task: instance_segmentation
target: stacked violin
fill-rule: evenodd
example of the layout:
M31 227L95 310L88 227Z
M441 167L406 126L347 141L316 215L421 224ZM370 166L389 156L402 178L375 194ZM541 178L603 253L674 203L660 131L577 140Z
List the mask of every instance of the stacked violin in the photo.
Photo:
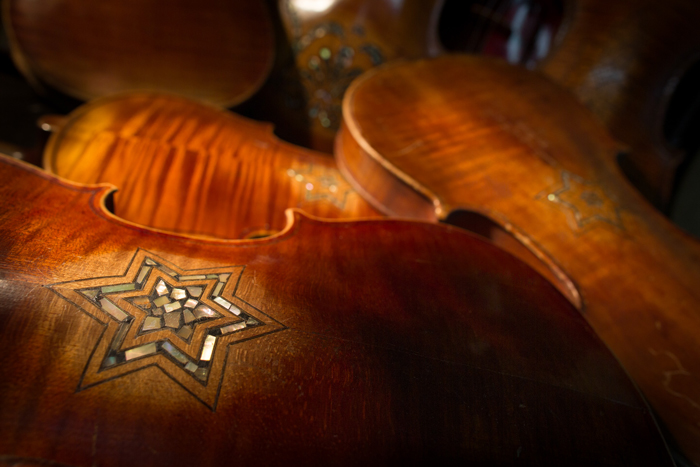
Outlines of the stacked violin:
M326 151L330 149L333 137L341 122L341 102L344 91L352 80L368 69L398 58L414 59L435 56L448 51L496 55L510 62L539 70L575 94L605 125L624 146L621 160L625 173L651 202L659 208L667 209L672 197L677 170L699 145L692 126L697 120L698 92L692 84L697 81L700 36L695 25L700 17L700 3L690 0L655 1L651 0L620 0L612 4L604 0L427 0L418 2L380 0L369 2L365 0L278 0L282 28L277 69L256 100L267 112L252 111L274 121L286 138Z
M120 188L114 196L114 213L124 219L140 224L176 232L233 239L266 235L282 230L286 223L284 212L286 208L301 207L310 215L327 218L357 218L380 217L379 213L360 197L340 175L332 159L322 154L286 143L274 137L270 126L249 120L231 113L180 97L153 93L130 93L99 99L85 105L65 119L62 129L51 138L44 154L44 168L58 175L85 184L108 182Z
M17 62L34 85L91 101L57 122L44 154L44 169L1 157L0 218L0 358L5 374L0 383L0 465L219 465L239 463L326 465L386 464L674 465L654 412L690 460L698 462L697 353L692 341L697 329L698 246L653 211L622 176L614 161L620 146L573 96L542 77L496 60L458 56L384 65L357 78L364 69L395 57L437 54L438 2L402 6L402 2L281 2L284 23L295 28L295 63L333 89L301 104L314 120L313 140L327 145L337 125L336 162L327 155L276 139L269 124L254 122L218 107L243 101L259 87L270 69L272 48L270 13L262 2L212 2L203 8L176 1L165 13L155 0L92 7L70 0L53 10L20 0L7 0L3 5ZM429 31L398 47L392 31ZM201 30L190 43L179 36L186 19ZM389 11L395 14L382 33L375 27ZM149 30L128 26L133 17L152 25ZM139 51L130 63L128 49Z
M476 221L464 211L479 213L489 218L499 230L510 233L549 269L560 289L583 314L629 372L689 456L699 458L700 384L700 349L695 343L695 336L700 330L700 295L694 285L700 281L700 245L652 209L624 178L615 160L620 147L572 96L538 75L492 60L455 56L436 60L392 65L364 75L351 86L344 101L344 126L337 141L336 156L344 174L376 207L387 214L435 222L441 220L468 227Z

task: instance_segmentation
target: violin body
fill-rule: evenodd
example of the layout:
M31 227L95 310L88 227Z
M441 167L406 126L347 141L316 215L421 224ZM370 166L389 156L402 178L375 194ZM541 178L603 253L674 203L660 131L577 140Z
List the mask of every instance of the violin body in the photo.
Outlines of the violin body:
M273 136L271 126L246 119L237 115L180 97L151 93L130 93L101 99L82 106L68 116L60 129L51 136L44 154L44 168L60 176L81 183L110 183L120 189L114 196L114 213L120 217L139 224L169 231L223 238L238 238L265 235L282 230L286 224L285 208L298 207L313 216L328 218L357 218L380 217L379 213L360 197L340 175L333 160L325 155L286 143Z
M700 4L692 0L673 0L668 2L625 0L612 3L598 0L573 0L567 7L559 42L538 69L556 82L572 91L605 125L616 139L625 144L629 169L626 173L651 202L660 207L666 207L671 199L677 168L688 154L683 142L673 144L664 130L665 120L669 118L669 103L684 76L700 58L700 34L696 26L700 18ZM697 85L693 96L685 99L697 98Z
M350 87L344 102L344 125L337 140L336 155L341 172L379 209L388 214L431 221L458 219L465 211L477 211L553 261L577 291L579 309L637 383L687 455L696 463L700 461L700 352L697 341L700 330L700 250L697 243L658 214L625 179L614 159L620 148L597 120L570 94L539 75L494 59L455 56L432 60L394 64L367 73Z
M261 86L271 68L274 54L272 22L264 0L214 0L198 5L186 1L132 0L116 2L97 2L78 0L62 0L49 3L20 0L3 0L3 17L15 62L31 83L41 90L56 90L78 99L85 100L127 90L154 90L176 93L222 106L234 105L248 98Z
M443 0L432 0L419 2L402 0L344 0L324 2L306 2L295 0L278 0L284 38L280 41L278 63L269 80L255 99L257 105L250 109L258 118L274 122L277 130L284 139L325 152L331 152L335 134L340 124L343 93L352 80L368 69L397 58L418 58L437 54L440 49L437 32L437 23ZM265 109L265 113L259 113L259 109Z
M666 209L672 196L677 169L689 152L693 152L698 139L675 133L692 132L692 124L686 120L694 114L692 101L698 99L698 88L688 81L692 90L690 95L685 94L683 81L696 79L700 46L700 36L695 25L700 21L700 4L692 0L651 1L623 0L612 3L599 0L447 0L440 16L440 34L446 50L499 56L512 63L539 70L574 93L606 126L619 141L625 144L623 161L625 174L655 206ZM687 101L676 107L674 98Z
M281 135L288 140L328 152L340 123L342 96L350 82L364 71L396 58L420 58L438 55L446 50L499 55L514 63L537 69L574 93L606 126L624 146L620 147L625 174L653 205L665 211L670 201L678 167L687 156L685 143L673 143L664 131L671 98L683 77L697 60L700 41L695 25L700 19L700 6L693 0L674 0L670 3L624 0L611 5L602 0L536 1L452 1L402 2L347 0L330 2L322 8L291 0L279 0L279 6L286 39L281 45L282 58L251 112L259 118L274 121ZM521 9L527 10L526 20L522 20Z
M670 99L683 75L699 57L700 36L694 31L700 16L700 7L694 0L674 0L667 2L624 0L611 5L600 0L541 1L533 2L469 2L457 12L469 15L462 19L449 8L456 3L434 0L422 2L349 0L309 3L293 0L278 0L284 36L279 45L280 53L277 69L248 113L276 123L280 135L287 140L328 152L340 123L342 95L351 81L366 70L396 58L420 58L443 53L439 27L447 15L457 16L446 27L469 30L467 45L457 50L508 55L508 49L500 42L538 42L526 35L517 41L505 35L494 50L482 36L505 30L514 35L515 10L530 5L535 31L548 30L547 43L539 55L520 62L535 67L575 93L602 120L629 153L626 173L656 207L666 207L671 197L676 170L685 157L684 149L671 145L663 130ZM15 62L32 84L41 89L51 88L83 100L132 89L172 92L227 107L245 101L261 86L271 69L273 54L272 24L264 1L215 1L194 8L186 2L166 4L154 0L111 3L64 0L49 7L25 0L3 0L4 16ZM507 15L511 22L501 24Z
M653 418L633 384L585 321L549 283L527 266L481 239L453 227L404 221L322 222L289 210L290 222L282 233L265 239L241 241L205 240L142 228L113 216L103 207L110 188L83 186L64 181L28 165L2 158L0 262L0 360L3 370L0 386L0 459L13 465L225 465L256 462L262 465L452 464L611 465L672 465Z

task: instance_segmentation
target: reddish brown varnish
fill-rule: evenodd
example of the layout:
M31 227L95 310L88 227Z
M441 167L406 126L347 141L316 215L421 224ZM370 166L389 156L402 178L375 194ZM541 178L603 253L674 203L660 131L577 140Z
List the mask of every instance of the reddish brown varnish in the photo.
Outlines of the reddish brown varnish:
M569 0L558 44L539 69L555 81L569 89L600 118L616 139L625 144L634 171L631 175L652 201L661 206L668 203L672 190L675 173L685 154L669 145L663 134L663 123L670 97L685 71L700 58L700 2L693 0L622 0L611 2L603 0Z
M0 157L0 233L0 462L23 465L331 465L523 464L532 465L672 465L648 408L610 352L570 304L548 283L526 265L484 241L453 227L403 221L321 222L289 210L290 223L281 234L255 241L202 240L141 228L112 216L102 206L108 188L82 186L63 181L28 165ZM144 293L171 301L186 288L220 315L196 326L188 343L167 329L138 333L150 312L143 307ZM142 357L124 357L137 348L143 351ZM231 332L230 323L243 327Z
M435 221L458 215L461 210L478 211L554 260L574 284L582 299L581 311L639 385L688 455L697 463L700 459L700 309L700 247L648 205L626 181L613 161L618 146L594 117L568 93L541 76L494 59L454 56L434 60L390 65L368 73L351 85L344 102L345 125L336 143L339 168L380 209L389 214Z
M23 0L3 0L3 20L9 36L15 62L31 82L40 87L48 86L74 97L85 100L124 90L156 90L173 92L216 104L229 106L243 101L261 86L271 68L274 51L271 21L264 0L211 0L195 3L185 0L121 0L117 2L74 0L54 0L49 3Z
M147 226L171 231L228 238L262 235L281 230L286 223L284 209L298 206L311 215L327 218L356 218L379 217L379 213L360 197L340 175L331 157L280 141L274 137L270 125L254 122L236 115L182 98L152 93L133 93L101 99L82 106L68 117L60 130L52 136L44 153L44 166L53 173L80 183L111 183L119 189L114 198L114 212L124 219Z

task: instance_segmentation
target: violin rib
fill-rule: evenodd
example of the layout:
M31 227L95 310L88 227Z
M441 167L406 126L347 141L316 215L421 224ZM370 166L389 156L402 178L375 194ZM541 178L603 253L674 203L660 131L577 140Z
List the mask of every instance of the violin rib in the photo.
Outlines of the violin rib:
M341 122L342 97L348 85L363 72L381 64L399 58L419 58L436 55L441 49L438 41L437 24L444 0L413 1L401 0L333 0L314 2L291 0L277 0L284 36L278 51L279 57L267 83L253 99L255 105L251 106L251 113L262 120L274 122L281 137L289 141L325 152L331 152L335 134Z

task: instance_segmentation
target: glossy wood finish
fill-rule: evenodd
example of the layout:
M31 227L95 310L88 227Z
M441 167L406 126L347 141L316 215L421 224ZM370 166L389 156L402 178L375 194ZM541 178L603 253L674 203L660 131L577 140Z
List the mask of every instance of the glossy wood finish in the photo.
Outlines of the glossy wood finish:
M696 149L669 140L663 131L667 114L674 111L669 105L669 99L689 67L700 60L700 36L696 26L700 21L700 3L693 0L672 0L668 2L627 0L611 3L604 0L446 0L440 21L440 33L447 50L500 56L511 62L537 68L573 92L601 119L617 138L626 145L625 173L652 203L663 209L668 208L678 167L687 155L684 151ZM534 46L536 42L550 44L551 48ZM694 100L700 94L696 85Z
M511 0L448 0L441 15L440 28L448 50L501 56L511 62L537 68L574 93L600 118L616 137L627 146L626 173L647 198L658 207L666 209L671 196L676 172L688 148L675 146L663 134L664 121L669 111L669 99L687 69L700 59L700 36L696 26L700 21L700 3L693 0L672 0L668 2L623 0L612 3L604 0L568 0L561 2L546 0L515 1ZM533 51L533 26L528 24L527 15L538 17L542 25L552 47L547 53ZM562 10L565 14L556 35L552 35L561 19L557 16ZM537 63L544 56L544 61Z
M37 87L47 85L76 98L85 100L124 90L155 90L173 92L217 104L229 106L246 99L261 86L271 67L274 52L271 21L264 0L213 0L196 4L189 1L129 0L114 2L98 2L78 0L61 0L48 3L23 0L3 0L3 15L16 64Z
M290 211L290 223L282 234L256 241L206 241L141 228L106 213L102 201L108 189L67 183L27 165L2 157L0 196L0 363L0 460L56 465L330 465L502 464L553 465L672 465L648 409L629 379L587 324L555 289L527 266L484 241L453 227L403 221L321 222ZM197 326L187 342L168 329L140 332L153 314L142 300L176 300L192 293L219 315Z
M539 69L555 81L569 89L600 118L616 138L628 147L631 176L651 201L660 206L667 205L671 194L676 169L685 156L680 149L671 147L663 136L663 122L667 109L669 98L686 69L700 58L700 3L694 0L673 0L661 2L650 0L623 0L612 2L597 0L571 0L568 5L568 18L562 28L559 43Z
M435 60L391 65L369 72L351 85L344 102L345 123L336 146L340 169L377 207L390 214L435 221L467 209L479 212L555 260L581 294L581 311L639 385L692 461L700 462L700 294L700 247L651 208L624 178L614 161L619 147L596 120L572 95L538 75L494 59L454 56Z
M282 137L293 142L326 152L332 151L333 139L341 121L341 110L343 93L352 80L368 69L396 58L419 58L439 53L437 22L443 0L414 1L400 0L277 0L285 37L280 46L282 56L260 96L262 119L273 121Z
M360 197L340 175L331 157L280 141L273 136L271 126L246 119L231 113L178 97L151 93L131 93L94 101L79 108L67 118L61 129L52 135L44 154L44 166L53 173L81 183L109 183L119 188L114 198L114 212L120 217L139 224L171 231L228 238L239 238L271 233L282 229L286 223L284 209L298 206L311 215L327 218L356 218L379 217L379 213Z

